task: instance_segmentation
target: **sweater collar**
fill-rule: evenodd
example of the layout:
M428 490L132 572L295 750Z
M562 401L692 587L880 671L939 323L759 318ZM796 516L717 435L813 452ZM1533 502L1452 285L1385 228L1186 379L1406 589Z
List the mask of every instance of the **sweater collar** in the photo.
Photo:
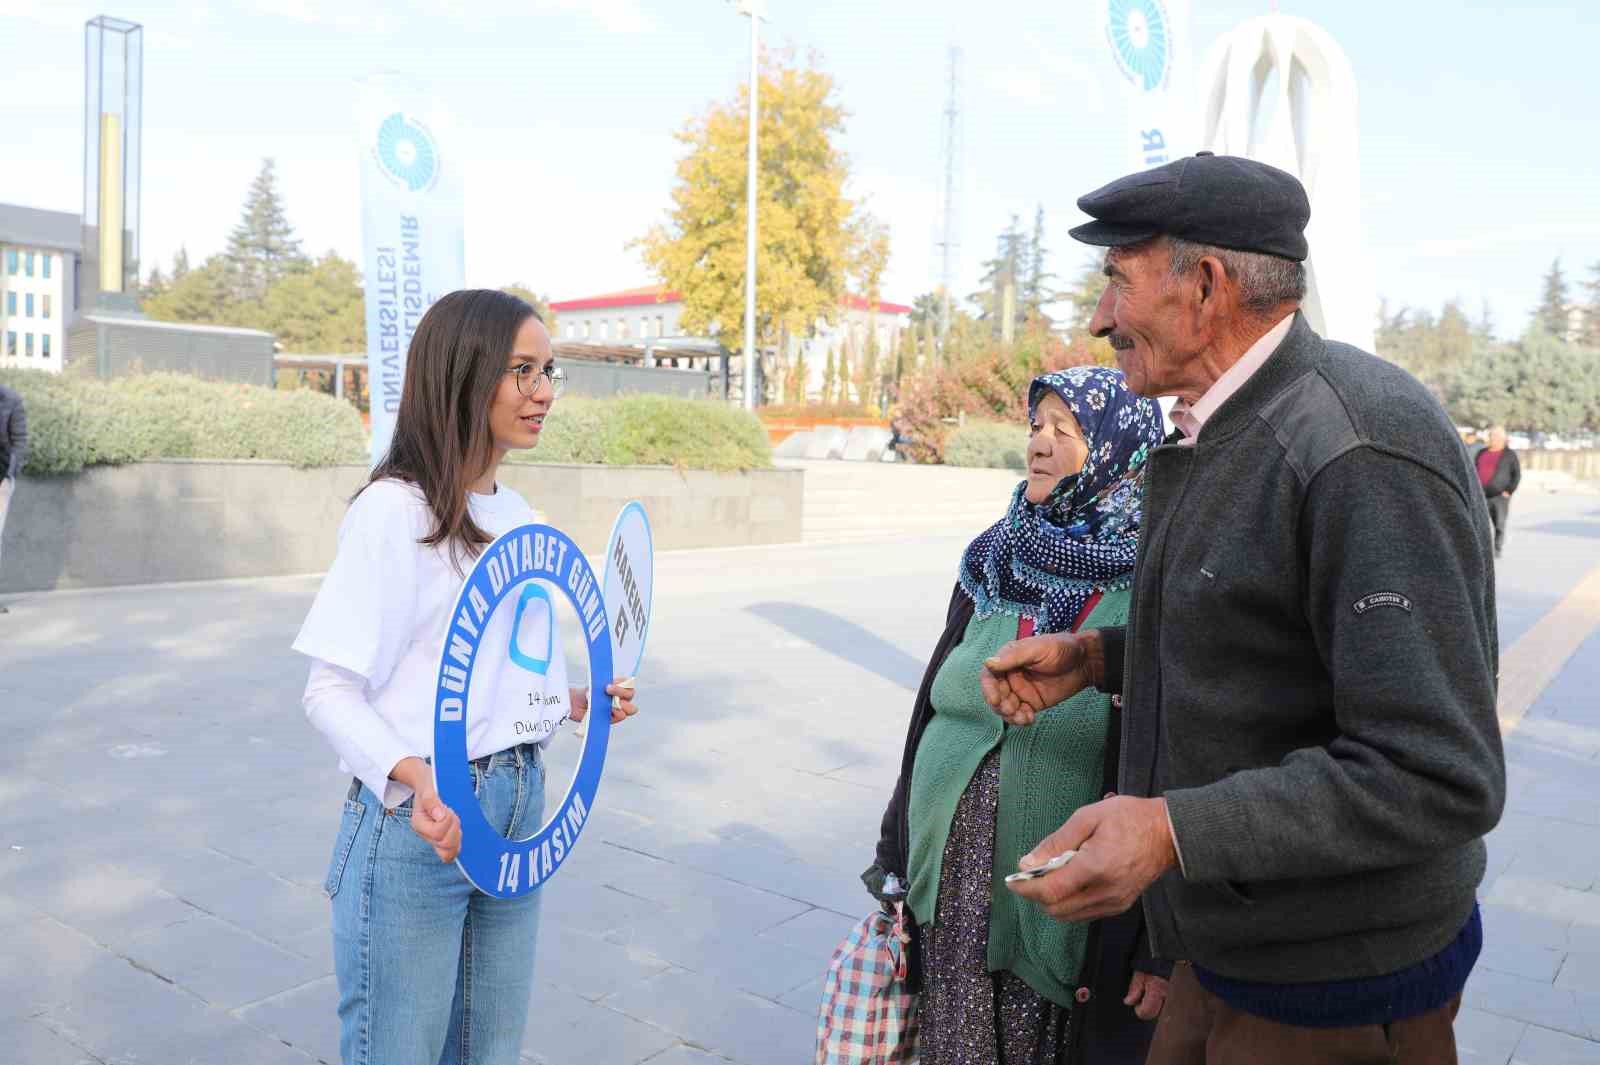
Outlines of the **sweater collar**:
M1201 445L1231 434L1248 423L1272 399L1290 384L1312 370L1319 361L1323 350L1323 339L1312 330L1303 312L1297 311L1286 336L1260 367L1251 374L1206 420L1196 443Z

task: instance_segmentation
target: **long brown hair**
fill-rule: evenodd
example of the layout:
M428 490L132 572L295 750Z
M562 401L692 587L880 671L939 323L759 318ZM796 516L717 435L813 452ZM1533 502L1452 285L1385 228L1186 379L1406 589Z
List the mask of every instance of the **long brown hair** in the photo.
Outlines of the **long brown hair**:
M544 321L531 305L515 296L494 290L455 290L436 301L424 314L410 342L400 404L389 450L372 472L366 486L381 479L399 479L418 486L434 515L433 530L419 542L427 546L448 545L452 563L459 569L493 539L472 518L468 504L469 484L486 470L494 450L488 415L519 331L529 317Z

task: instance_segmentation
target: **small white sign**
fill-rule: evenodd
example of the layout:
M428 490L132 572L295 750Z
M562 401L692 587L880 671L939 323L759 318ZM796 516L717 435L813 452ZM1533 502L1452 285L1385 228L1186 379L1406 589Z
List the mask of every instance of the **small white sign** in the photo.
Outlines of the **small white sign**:
M651 612L653 579L653 543L648 518L641 502L631 501L623 507L614 524L608 544L602 598L610 617L614 675L619 679L637 676L644 654Z

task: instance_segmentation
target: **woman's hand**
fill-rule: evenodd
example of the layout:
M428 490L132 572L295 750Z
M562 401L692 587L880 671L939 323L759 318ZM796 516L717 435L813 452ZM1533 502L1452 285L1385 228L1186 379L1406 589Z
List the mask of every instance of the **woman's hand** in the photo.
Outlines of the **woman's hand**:
M606 688L607 694L612 697L611 718L612 724L617 724L637 713L639 709L634 701L635 683L633 677L616 680ZM573 687L571 691L571 709L568 717L575 722L582 722L586 716L589 708L588 689Z
M411 829L432 847L442 863L453 862L460 851L461 829L459 817L440 799L434 786L430 767L421 759L413 756L401 760L390 773L391 778L412 788L414 792Z
M1124 1004L1133 1007L1137 1017L1145 1021L1155 1020L1159 1015L1164 1005L1168 990L1168 980L1153 974L1136 971L1133 975Z

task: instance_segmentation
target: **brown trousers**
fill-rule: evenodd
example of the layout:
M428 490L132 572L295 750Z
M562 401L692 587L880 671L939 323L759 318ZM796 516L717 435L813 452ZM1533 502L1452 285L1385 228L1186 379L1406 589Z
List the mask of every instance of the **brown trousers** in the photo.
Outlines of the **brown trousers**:
M1233 1009L1202 986L1187 963L1175 965L1167 999L1157 1026L1146 1065L1458 1065L1453 1022L1460 1005L1460 997L1438 1010L1389 1024L1344 1028L1309 1028L1282 1024Z

